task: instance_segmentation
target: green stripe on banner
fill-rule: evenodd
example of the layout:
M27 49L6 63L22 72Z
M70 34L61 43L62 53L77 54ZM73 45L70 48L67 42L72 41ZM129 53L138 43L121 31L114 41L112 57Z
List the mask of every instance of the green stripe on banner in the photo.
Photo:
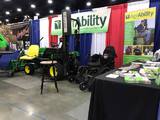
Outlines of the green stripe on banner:
M152 56L145 56L131 55L124 55L124 64L127 64L131 62L131 61L140 60L145 61L153 59L152 58Z

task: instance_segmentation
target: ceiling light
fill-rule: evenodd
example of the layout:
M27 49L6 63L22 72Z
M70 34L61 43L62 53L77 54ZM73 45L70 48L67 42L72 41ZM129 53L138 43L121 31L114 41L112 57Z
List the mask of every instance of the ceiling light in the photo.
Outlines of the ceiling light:
M6 22L9 22L9 19L5 19Z
M66 10L70 10L70 7L68 6L65 7Z
M54 2L52 0L48 0L48 4L52 4Z
M88 6L91 6L91 2L87 2L86 5L86 6L90 7Z
M12 0L4 0L4 2L10 2Z
M26 18L30 18L30 16L26 15L24 16L25 20Z
M5 12L6 15L10 15L10 12L8 11Z
M35 4L31 4L30 7L32 8L36 8L36 5Z
M53 14L54 11L53 10L49 10L49 13L52 14Z
M22 9L21 8L17 8L17 12L22 12Z
M40 16L40 13L36 13L36 16Z

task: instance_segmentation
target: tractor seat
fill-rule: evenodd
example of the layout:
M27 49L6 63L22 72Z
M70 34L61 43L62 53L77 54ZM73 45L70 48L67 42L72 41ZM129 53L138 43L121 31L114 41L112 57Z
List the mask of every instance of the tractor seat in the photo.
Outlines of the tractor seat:
M32 60L38 57L39 53L39 46L37 45L31 45L28 49L26 53L27 54L21 57L20 56L20 60Z
M21 60L32 60L36 58L38 56L26 56L28 55L20 57Z

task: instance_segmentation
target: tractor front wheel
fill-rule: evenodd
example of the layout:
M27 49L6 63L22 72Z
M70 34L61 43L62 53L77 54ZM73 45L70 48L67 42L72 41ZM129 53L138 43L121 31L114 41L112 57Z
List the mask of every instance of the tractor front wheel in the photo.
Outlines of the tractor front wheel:
M34 73L34 66L31 64L26 64L24 67L24 71L26 75L33 75Z

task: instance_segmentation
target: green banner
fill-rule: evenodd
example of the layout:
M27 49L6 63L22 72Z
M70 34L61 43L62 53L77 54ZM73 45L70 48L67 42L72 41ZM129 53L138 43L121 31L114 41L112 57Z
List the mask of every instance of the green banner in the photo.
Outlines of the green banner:
M7 41L3 36L4 35L0 34L0 50L2 48L6 48L8 46L8 42Z
M126 64L136 60L149 60L152 58L153 54L154 35L155 29L155 22L156 8L147 8L149 9L140 10L126 13L125 22L125 32L124 49L124 64Z
M110 17L111 9L106 7L101 7L103 8L97 8L92 10L92 11L77 13L71 15L71 18L76 19L80 22L80 33L92 33L103 32L107 32L108 30L108 26ZM62 35L62 17L63 16L59 15L58 16L53 18L52 21L52 30L51 34L54 35ZM76 22L72 21L71 23L72 31L73 35L74 34L75 28L76 30L78 26L77 26Z

